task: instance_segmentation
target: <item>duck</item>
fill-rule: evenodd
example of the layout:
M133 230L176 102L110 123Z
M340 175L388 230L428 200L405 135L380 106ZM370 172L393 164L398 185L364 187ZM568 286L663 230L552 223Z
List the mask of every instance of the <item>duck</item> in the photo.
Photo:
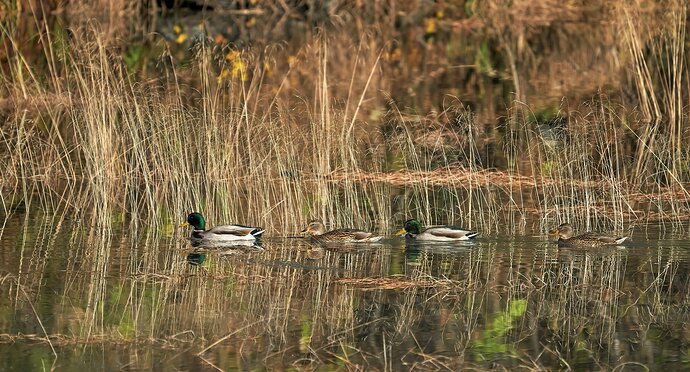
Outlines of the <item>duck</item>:
M304 229L301 232L309 236L314 240L318 242L329 243L337 242L342 243L364 243L381 241L380 240L384 237L375 235L373 233L361 230L349 228L343 228L327 231L323 223L317 220L314 220L309 222L308 226Z
M476 237L480 233L455 226L442 225L432 226L425 229L419 221L415 219L408 219L405 223L403 228L396 235L405 237L411 239L423 241L444 241L444 242L468 240Z
M194 212L188 215L186 222L182 223L179 227L193 226L194 230L192 231L190 239L193 244L213 245L243 241L253 241L260 237L264 232L263 228L234 224L219 225L207 230L205 229L206 221L200 213Z
M564 223L548 230L549 236L555 236L558 238L557 243L562 246L583 247L593 247L611 245L620 245L629 238L627 237L616 237L608 236L592 232L586 232L580 235L574 236L574 231L572 227L569 223Z

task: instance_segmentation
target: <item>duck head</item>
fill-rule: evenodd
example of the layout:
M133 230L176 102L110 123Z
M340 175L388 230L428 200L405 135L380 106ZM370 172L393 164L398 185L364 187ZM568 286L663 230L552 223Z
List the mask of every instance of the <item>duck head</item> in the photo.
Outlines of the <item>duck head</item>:
M404 228L400 230L395 234L400 236L405 234L416 235L420 234L422 229L422 225L421 224L418 220L414 219L410 219L405 222L404 227Z
M205 230L205 219L200 213L194 212L188 215L186 222L183 223L179 226L183 227L188 226L190 225L193 226L195 230Z
M555 237L555 239L564 239L562 240L570 239L573 235L573 229L569 223L563 223L557 227L551 228L548 232L549 236Z
M320 221L315 220L311 221L310 221L307 227L300 232L309 235L316 236L324 234L326 231L324 224Z

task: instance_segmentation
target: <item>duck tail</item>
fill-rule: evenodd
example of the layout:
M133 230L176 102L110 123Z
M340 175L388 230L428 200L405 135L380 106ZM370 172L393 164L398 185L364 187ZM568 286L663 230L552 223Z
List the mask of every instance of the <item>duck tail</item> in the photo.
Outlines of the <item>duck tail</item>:
M256 229L252 230L250 234L254 236L255 237L261 237L265 230L264 230L260 228L254 228Z
M620 244L627 240L629 238L627 237L621 237L623 238L618 238L615 242L617 243L615 244Z
M471 231L473 232L468 232L465 236L469 239L475 238L475 237L479 235L479 233L477 232Z

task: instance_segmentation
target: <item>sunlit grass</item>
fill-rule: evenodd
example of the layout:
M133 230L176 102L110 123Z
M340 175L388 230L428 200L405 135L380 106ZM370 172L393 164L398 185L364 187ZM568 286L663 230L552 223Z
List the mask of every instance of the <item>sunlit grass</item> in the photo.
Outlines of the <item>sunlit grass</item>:
M143 224L162 231L192 210L203 211L213 224L232 220L266 227L271 234L287 235L312 218L324 219L332 226L353 226L387 231L410 216L432 222L453 222L490 233L496 231L519 231L569 220L584 229L601 228L623 230L627 225L656 220L676 222L688 220L687 150L680 146L685 117L679 87L687 76L684 52L676 46L685 38L685 20L675 17L664 36L650 41L655 47L646 52L629 9L623 8L629 63L635 69L640 107L623 108L600 94L560 121L557 111L535 113L523 102L508 102L510 115L495 126L503 133L488 135L475 114L459 98L446 97L443 111L420 121L393 102L373 120L368 119L373 109L366 103L380 94L383 64L390 63L387 47L369 35L355 49L345 50L338 44L350 42L339 36L320 35L298 52L221 50L215 44L201 45L183 66L163 54L155 80L131 72L131 61L112 52L96 31L91 39L73 38L57 59L50 43L45 44L49 68L45 77L22 57L18 42L9 41L14 54L4 86L11 100L25 103L27 110L14 110L2 132L3 203L6 216L18 204L51 210L66 205L102 229L122 220L136 230ZM486 143L492 144L493 155L507 162L499 170L486 163ZM673 61L655 73L648 67L656 61ZM354 61L345 69L338 61Z
M341 14L332 18L334 26L309 35L303 44L240 48L223 44L223 37L196 42L178 25L171 45L157 41L116 48L113 36L93 26L67 31L33 16L39 56L32 56L15 31L25 19L3 18L0 148L0 255L0 343L46 345L45 359L60 366L62 352L92 345L140 345L187 354L207 366L340 369L581 368L619 369L638 363L640 346L651 354L670 332L687 345L682 326L688 304L683 252L662 245L645 251L557 249L538 239L521 245L494 239L502 234L541 234L547 226L569 221L579 228L629 231L654 220L682 228L690 218L690 167L687 140L686 4L643 10L631 5L600 5L610 34L591 37L617 37L605 57L625 72L619 93L591 88L583 101L556 104L528 101L527 84L570 87L566 59L588 54L559 44L568 34L555 36L560 55L551 60L528 42L531 30L551 27L561 19L572 20L579 5L550 6L536 19L524 19L538 3L468 2L460 22L450 17L458 9L436 9L420 18L421 38L393 42L396 20L375 8L380 2L363 3L376 28L350 30ZM454 254L392 241L383 246L331 249L278 237L295 234L311 219L322 219L331 227L358 227L388 233L411 216L432 223L453 223L482 232L478 245L453 247ZM262 226L266 231L265 252L210 252L202 264L189 265L187 232L176 227L191 210L202 211L211 225L232 222ZM437 110L422 112L413 104L394 100L391 74L409 76L410 101L432 99ZM468 80L451 95L421 94L427 78L451 79L457 74ZM466 95L497 95L506 114L493 112ZM467 64L449 66L434 61L469 54ZM481 39L454 40L466 26ZM498 83L512 87L508 96L488 91ZM617 69L587 74L595 80ZM131 365L151 368L144 357ZM544 66L560 66L561 72L543 71ZM440 50L433 42L450 38ZM643 18L648 11L660 19Z

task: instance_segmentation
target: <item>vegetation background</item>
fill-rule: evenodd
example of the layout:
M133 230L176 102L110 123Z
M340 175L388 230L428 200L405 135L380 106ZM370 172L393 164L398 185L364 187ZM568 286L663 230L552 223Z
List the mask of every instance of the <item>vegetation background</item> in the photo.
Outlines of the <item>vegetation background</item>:
M2 0L0 6L0 370L161 369L165 370L306 369L368 370L553 369L687 369L690 362L690 272L686 223L690 216L688 13L687 1L529 0L326 0ZM412 217L431 223L453 223L481 231L481 240L469 245L425 247L398 238L377 246L324 248L300 239L279 239L302 229L309 219L321 218L331 227L358 227L386 234ZM203 212L210 224L237 222L266 227L265 239L256 250L189 251L188 232L176 227L192 209ZM635 235L626 249L561 249L545 241L544 227L570 221L577 230L602 229Z
M0 166L4 212L35 205L52 211L67 206L99 226L153 224L167 230L191 209L205 212L211 221L243 221L268 227L271 234L293 232L311 218L321 218L333 225L349 225L387 230L411 216L430 222L455 222L486 231L512 231L569 221L586 228L616 228L646 221L680 222L690 217L687 186L690 175L688 117L687 4L683 1L410 1L289 1L171 0L61 1L15 0L1 4Z

